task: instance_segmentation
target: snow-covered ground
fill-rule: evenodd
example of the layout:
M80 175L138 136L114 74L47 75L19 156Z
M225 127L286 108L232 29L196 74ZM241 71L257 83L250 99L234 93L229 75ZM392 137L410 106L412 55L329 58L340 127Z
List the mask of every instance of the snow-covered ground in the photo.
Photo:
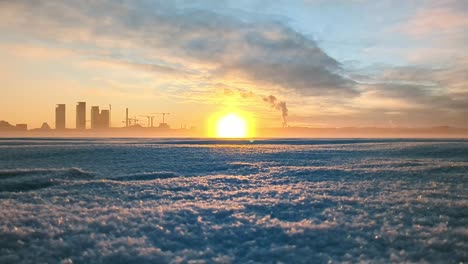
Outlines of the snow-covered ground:
M468 141L392 140L279 140L239 141L124 139L0 139L0 263L216 263L281 262L286 263L343 262L432 262L455 263L468 262Z

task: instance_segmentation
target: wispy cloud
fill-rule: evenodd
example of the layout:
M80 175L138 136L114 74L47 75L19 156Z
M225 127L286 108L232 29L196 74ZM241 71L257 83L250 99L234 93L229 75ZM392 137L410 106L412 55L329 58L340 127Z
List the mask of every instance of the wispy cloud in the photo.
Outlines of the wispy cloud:
M461 1L462 6L454 5L444 5L440 3L435 6L431 6L420 10L412 17L407 21L398 27L399 30L415 37L424 37L432 34L443 35L460 33L460 31L468 29L468 17L466 13L468 10L468 5L462 3Z

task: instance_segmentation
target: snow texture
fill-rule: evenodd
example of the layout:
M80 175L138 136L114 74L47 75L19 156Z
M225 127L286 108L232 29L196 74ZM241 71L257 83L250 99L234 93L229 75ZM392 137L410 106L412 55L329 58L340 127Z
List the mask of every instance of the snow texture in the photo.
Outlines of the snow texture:
M468 141L460 140L269 140L249 141L116 139L0 139L0 263L241 263L414 262L460 263L468 261Z

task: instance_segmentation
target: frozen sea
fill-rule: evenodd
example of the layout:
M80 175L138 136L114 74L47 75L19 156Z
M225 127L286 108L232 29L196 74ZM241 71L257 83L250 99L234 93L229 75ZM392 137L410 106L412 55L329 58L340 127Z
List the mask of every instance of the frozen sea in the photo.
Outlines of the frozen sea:
M310 263L365 262L378 263L399 262L468 263L468 140L416 140L412 139L372 140L249 140L228 141L184 139L0 139L0 263Z

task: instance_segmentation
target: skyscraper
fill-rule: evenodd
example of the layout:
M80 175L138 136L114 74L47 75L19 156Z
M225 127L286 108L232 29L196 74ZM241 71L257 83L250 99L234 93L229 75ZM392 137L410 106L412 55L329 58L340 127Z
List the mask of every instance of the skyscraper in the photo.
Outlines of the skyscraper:
M100 127L106 129L110 127L110 110L101 110L100 117Z
M100 113L99 106L92 106L91 109L91 129L95 129L100 128Z
M86 129L86 102L78 102L76 106L76 129Z
M66 126L66 113L65 115L66 109L66 105L64 104L58 104L56 105L55 114L55 128L58 130L64 130Z
M99 110L99 106L92 106L91 109L91 128L94 129L105 129L110 127L110 110Z

